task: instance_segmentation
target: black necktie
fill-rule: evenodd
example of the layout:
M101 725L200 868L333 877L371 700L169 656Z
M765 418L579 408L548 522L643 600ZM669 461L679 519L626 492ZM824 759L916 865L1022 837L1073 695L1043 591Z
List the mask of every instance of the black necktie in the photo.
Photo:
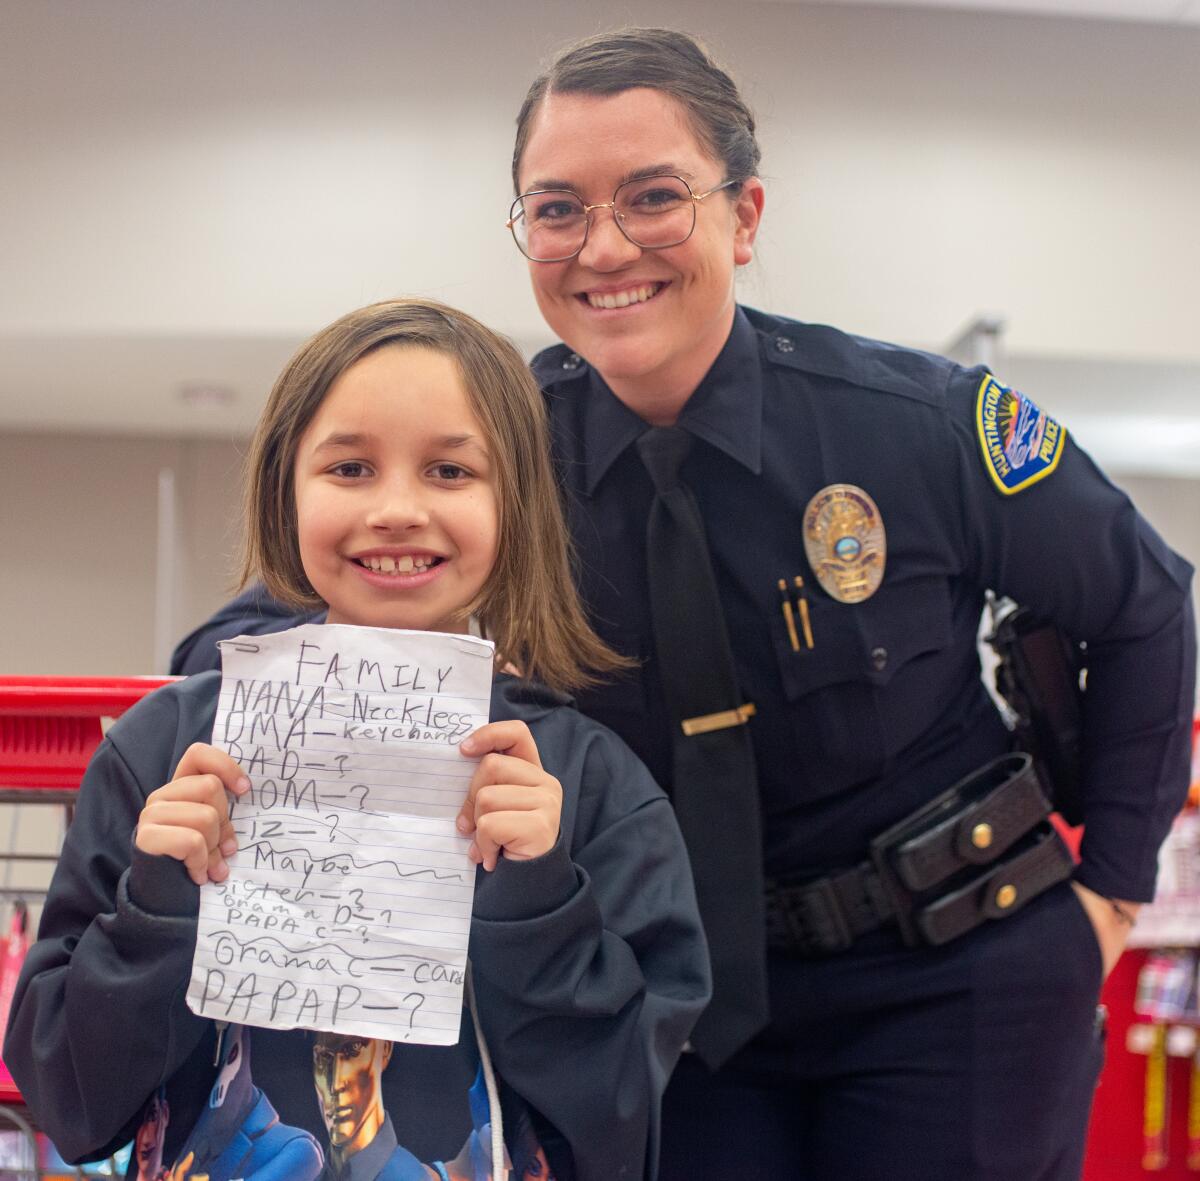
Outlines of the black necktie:
M766 1024L768 1017L765 952L765 911L760 810L752 745L746 724L754 706L741 703L728 636L698 505L678 473L694 439L677 427L654 427L637 439L637 448L656 488L647 526L647 562L651 613L661 679L673 731L673 803L691 859L700 909L710 947L714 981L714 998L693 1033L692 1044L705 1063L714 1069Z

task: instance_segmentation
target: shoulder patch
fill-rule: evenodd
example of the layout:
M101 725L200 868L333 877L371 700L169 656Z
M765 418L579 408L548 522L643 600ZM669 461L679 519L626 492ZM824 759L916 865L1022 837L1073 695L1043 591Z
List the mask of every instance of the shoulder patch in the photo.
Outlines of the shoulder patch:
M1053 473L1061 459L1067 431L1024 395L999 384L991 374L986 374L979 388L976 404L975 423L985 468L994 484L1003 495L1015 494Z

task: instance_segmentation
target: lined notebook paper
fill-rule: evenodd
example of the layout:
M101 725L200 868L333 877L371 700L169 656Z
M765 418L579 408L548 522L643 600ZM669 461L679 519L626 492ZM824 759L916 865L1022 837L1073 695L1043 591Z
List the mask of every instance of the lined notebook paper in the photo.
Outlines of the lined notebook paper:
M283 633L222 641L222 682L212 742L235 757L251 781L251 790L230 805L239 846L226 881L203 886L196 951L186 1000L194 1013L220 1021L284 1029L299 1027L423 1044L453 1044L458 1038L475 869L453 824L477 764L458 753L459 741L488 720L494 645L477 637L310 623Z

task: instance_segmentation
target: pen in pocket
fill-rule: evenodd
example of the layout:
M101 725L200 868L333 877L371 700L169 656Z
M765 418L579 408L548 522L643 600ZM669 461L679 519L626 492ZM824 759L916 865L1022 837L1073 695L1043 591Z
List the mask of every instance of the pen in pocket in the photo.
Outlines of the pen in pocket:
M804 581L800 575L796 575L794 579L800 619L806 647L810 650L814 648L814 643L807 599L804 588Z
M798 637L796 629L792 603L785 578L779 578L778 583L782 611L792 649L795 653L800 650Z
M793 579L794 591L789 587L786 579L780 578L777 582L780 598L781 608L792 650L797 653L801 651L801 635L805 649L811 650L814 646L810 615L802 577L798 575ZM797 628L797 617L799 621L799 632Z

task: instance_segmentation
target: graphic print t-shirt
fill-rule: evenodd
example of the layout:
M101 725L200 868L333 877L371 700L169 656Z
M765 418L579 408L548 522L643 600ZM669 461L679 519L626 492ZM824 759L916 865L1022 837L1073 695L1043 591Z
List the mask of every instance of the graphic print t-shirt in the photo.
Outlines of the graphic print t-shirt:
M205 1107L188 1128L172 1122L166 1087L146 1103L127 1175L137 1181L383 1181L492 1181L490 1111L469 1025L455 1047L417 1047L339 1034L271 1031L230 1025L221 1039L220 1064ZM525 1110L519 1108L504 1113L508 1163L514 1181L556 1181Z

